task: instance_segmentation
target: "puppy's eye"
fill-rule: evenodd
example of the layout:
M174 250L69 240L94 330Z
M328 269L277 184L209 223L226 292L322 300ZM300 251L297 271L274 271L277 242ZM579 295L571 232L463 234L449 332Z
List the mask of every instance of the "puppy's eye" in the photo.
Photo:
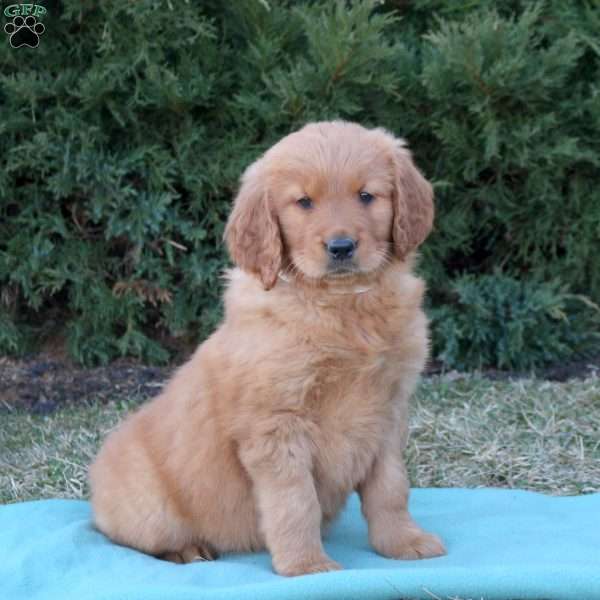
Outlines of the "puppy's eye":
M369 193L365 191L363 191L359 193L360 200L363 204L367 205L371 203L374 199L374 196Z
M302 208L307 210L312 208L313 207L313 203L311 199L307 196L305 196L297 200L297 204L302 207Z

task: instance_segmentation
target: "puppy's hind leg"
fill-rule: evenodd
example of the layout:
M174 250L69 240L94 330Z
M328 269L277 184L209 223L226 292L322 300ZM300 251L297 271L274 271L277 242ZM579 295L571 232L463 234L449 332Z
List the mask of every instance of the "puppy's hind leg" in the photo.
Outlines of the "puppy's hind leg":
M218 552L209 544L203 543L189 544L177 552L167 552L160 555L157 558L171 562L182 564L199 561L211 561L216 560L219 556Z
M117 454L118 446L113 445L103 449L90 470L91 496L95 526L108 537L119 544L133 548L154 556L180 551L192 544L193 538L189 522L181 512L151 463L144 454L137 449L127 451ZM126 457L131 461L135 451L135 469L125 462ZM114 460L116 454L121 460L120 463ZM125 471L124 464L130 469Z

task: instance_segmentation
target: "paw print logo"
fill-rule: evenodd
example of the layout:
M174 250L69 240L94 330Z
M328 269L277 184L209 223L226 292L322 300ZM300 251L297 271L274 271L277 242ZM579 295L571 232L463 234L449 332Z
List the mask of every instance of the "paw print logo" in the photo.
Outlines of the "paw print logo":
M4 31L10 36L9 40L12 47L17 48L25 45L32 48L36 48L39 44L39 36L43 34L45 30L45 26L33 16L30 15L25 18L21 16L15 16L11 22L5 24Z

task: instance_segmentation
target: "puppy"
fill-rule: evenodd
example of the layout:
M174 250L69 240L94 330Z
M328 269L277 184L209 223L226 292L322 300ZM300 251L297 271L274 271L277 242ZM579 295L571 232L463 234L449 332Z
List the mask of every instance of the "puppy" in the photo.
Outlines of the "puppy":
M440 556L446 552L439 538L420 529L407 512L409 485L402 454L407 438L407 404L426 359L428 344L427 322L421 306L425 284L411 273L413 251L424 241L433 224L432 188L415 167L403 142L385 131L339 121L310 124L281 140L246 170L224 234L236 268L228 272L224 322L178 371L159 396L132 415L107 439L91 469L92 503L97 527L116 542L177 562L214 558L220 552L269 549L276 573L291 576L340 569L324 551L320 532L338 514L352 490L359 493L372 547L387 558L412 559Z

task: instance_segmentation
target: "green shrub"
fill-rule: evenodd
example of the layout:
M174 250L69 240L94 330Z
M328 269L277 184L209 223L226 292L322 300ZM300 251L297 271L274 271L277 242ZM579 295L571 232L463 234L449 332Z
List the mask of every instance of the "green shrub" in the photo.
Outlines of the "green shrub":
M597 329L600 324L600 308L592 304L584 297L569 293L556 282L544 283L521 281L499 274L477 276L469 275L458 278L452 284L453 297L444 305L431 311L435 337L435 355L446 364L463 370L489 366L525 371L583 354L600 341L600 333L589 328L594 322Z
M599 79L589 75L598 72L598 54L584 33L586 14L600 26L600 13L579 9L579 26L568 31L560 21L561 12L552 3L544 14L542 4L525 3L526 9L515 19L500 18L494 11L470 15L460 22L442 21L435 30L428 33L421 79L429 102L430 129L433 143L426 155L437 158L433 173L445 182L438 195L441 231L437 250L445 250L440 266L449 275L460 272L488 273L500 265L507 274L550 280L557 278L598 299L600 295L600 269L596 268L600 215L600 192L598 188L600 145Z
M220 319L220 273L227 260L220 237L241 170L280 137L313 119L342 118L386 127L408 139L418 163L436 188L438 214L435 231L423 249L422 269L429 282L431 309L453 311L447 304L458 277L502 272L521 281L556 281L599 302L600 282L597 253L600 240L600 46L597 41L600 16L593 2L456 2L433 0L375 2L252 0L240 2L194 1L81 2L66 0L49 9L39 48L0 46L0 104L3 108L0 130L0 352L19 353L39 347L46 337L65 334L73 357L89 365L132 354L148 361L165 361L172 350L201 340ZM465 355L444 352L451 364L470 364ZM444 333L434 330L435 348L444 348ZM485 356L489 364L506 363L497 356Z

